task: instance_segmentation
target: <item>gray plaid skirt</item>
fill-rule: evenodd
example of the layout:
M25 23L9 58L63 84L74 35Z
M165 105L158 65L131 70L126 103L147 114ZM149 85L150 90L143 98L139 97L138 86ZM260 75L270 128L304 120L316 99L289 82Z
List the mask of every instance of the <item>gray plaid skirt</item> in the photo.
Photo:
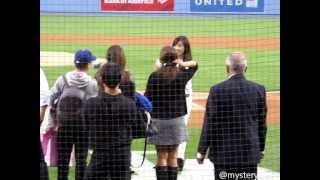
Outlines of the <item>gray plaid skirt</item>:
M156 135L148 138L148 142L149 144L160 145L177 145L182 143L183 142L187 141L187 128L184 122L184 116L182 116L177 118L165 120L153 119L151 120L155 127L157 127L159 131L160 132Z

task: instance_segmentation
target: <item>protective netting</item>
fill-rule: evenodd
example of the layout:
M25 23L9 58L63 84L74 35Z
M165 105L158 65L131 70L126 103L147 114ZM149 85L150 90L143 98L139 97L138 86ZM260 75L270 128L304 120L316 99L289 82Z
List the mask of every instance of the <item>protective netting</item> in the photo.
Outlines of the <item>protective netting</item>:
M40 65L43 72L40 84L41 94L40 107L47 107L40 130L43 160L40 166L42 179L47 179L43 170L47 164L49 179L143 179L158 179L163 180L186 179L200 180L213 179L255 179L280 179L280 42L279 1L273 0L167 0L160 1L100 0L41 0L40 43ZM146 150L144 154L145 137L148 137ZM198 163L201 159L206 154L203 164ZM145 155L144 165L140 166Z

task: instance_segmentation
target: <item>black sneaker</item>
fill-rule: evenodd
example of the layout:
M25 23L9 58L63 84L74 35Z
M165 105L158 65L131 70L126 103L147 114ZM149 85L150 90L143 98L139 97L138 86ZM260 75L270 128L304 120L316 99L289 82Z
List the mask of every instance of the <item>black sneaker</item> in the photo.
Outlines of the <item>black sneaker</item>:
M184 159L178 158L177 161L178 167L178 171L180 171L180 173L183 169L184 165Z

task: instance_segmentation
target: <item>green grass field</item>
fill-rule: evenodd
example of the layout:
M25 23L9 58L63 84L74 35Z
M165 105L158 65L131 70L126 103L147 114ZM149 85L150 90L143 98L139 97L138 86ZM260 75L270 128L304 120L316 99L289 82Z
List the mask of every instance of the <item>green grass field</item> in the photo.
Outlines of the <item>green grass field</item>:
M90 17L41 16L41 35L54 35L58 34L73 35L95 35L140 36L144 35L147 39L153 36L168 36L173 38L178 35L186 35L189 37L236 37L261 37L259 38L279 37L280 32L279 23L279 19L221 19L187 17L181 18L173 17L171 18L159 17ZM248 66L247 78L265 85L268 91L276 90L280 90L280 50L241 49L247 56L249 67ZM207 92L212 85L225 79L225 71L224 60L227 54L236 49L214 48L192 48L193 58L199 62L199 70L194 78L194 90ZM128 61L128 67L135 77L138 89L142 90L145 89L146 82L149 75L153 70L154 61L159 57L159 52L162 46L127 45L123 45ZM99 58L104 58L106 49L112 44L107 44L103 45L92 42L82 43L48 42L41 42L41 51L58 51L74 53L77 49L85 47L91 49ZM73 67L46 67L45 70L51 85L56 78L67 70L71 70Z
M204 17L131 17L127 16L119 17L89 17L41 16L41 35L75 35L136 36L149 38L153 36L162 37L174 37L178 35L185 35L189 37L245 37L276 38L280 38L280 25L279 18L261 19L238 18L236 19L212 18ZM208 92L210 87L215 84L226 79L224 60L231 51L240 50L247 54L248 64L247 78L265 85L268 91L280 90L280 49L272 50L219 48L193 48L192 51L194 59L198 61L199 65L199 69L193 80L193 91ZM159 57L160 46L130 45L123 45L127 58L128 63L127 68L134 74L138 90L144 90L149 75L153 70L154 61ZM260 166L280 172L280 125L269 125L266 149L266 155ZM92 50L94 54L101 58L105 57L105 51L112 44L97 44L93 42L80 43L52 42L41 42L41 51L57 51L74 53L77 49L84 48L88 48ZM189 140L186 154L186 158L194 159L199 138L200 129L189 129ZM43 67L49 81L50 86L52 86L57 77L68 71L72 70L73 66L53 66L51 67ZM131 149L143 151L142 141L134 141ZM50 168L50 179L56 179L56 168ZM155 161L155 155L147 155L148 160ZM69 175L74 178L74 168ZM154 150L153 146L148 146L148 150ZM93 75L96 70L91 70L90 74Z
M193 89L196 91L208 92L211 86L221 81L225 80L226 76L225 69L224 60L227 54L233 50L229 49L202 49L194 48L193 53L199 63L199 69L193 80ZM248 68L247 75L248 79L258 82L265 85L268 91L279 90L280 88L280 77L279 79L280 70L279 51L258 51L250 49L246 49L243 51L247 54L248 62ZM160 47L158 48L153 47L131 46L124 46L128 60L128 68L134 75L138 89L141 90L145 89L147 80L149 75L153 70L153 67L155 60L158 56ZM50 51L57 51L74 52L74 50L83 47L88 47L99 57L104 57L106 46L97 46L93 44L88 45L70 44L69 45L41 43L41 50ZM59 66L55 67L43 67L51 86L57 78L57 77L66 72L73 69L72 65L64 67ZM145 54L142 56L139 54ZM94 73L93 69L92 73Z
M133 17L135 16L109 17L105 16L103 17L83 16L79 17L73 16L44 16L40 16L41 34L61 34L86 35L90 34L99 35L113 35L148 36L152 35L161 36L172 36L172 37L183 34L190 37L199 36L230 36L234 37L239 36L246 37L250 36L259 37L280 37L280 27L279 18L272 18L264 19L254 18L250 19L241 17L232 19L203 17Z

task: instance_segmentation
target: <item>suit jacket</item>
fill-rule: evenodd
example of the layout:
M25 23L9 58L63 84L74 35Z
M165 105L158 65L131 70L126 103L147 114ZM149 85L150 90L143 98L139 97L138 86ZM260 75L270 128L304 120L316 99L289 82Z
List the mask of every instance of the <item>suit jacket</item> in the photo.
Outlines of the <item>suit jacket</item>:
M206 107L205 117L198 148L198 152L204 155L209 148L209 159L215 164L237 164L241 165L250 164L258 164L260 161L260 152L265 150L266 131L267 133L266 120L267 107L266 102L266 94L264 86L258 84L247 80L243 75L238 74L223 82L212 87L210 91Z

